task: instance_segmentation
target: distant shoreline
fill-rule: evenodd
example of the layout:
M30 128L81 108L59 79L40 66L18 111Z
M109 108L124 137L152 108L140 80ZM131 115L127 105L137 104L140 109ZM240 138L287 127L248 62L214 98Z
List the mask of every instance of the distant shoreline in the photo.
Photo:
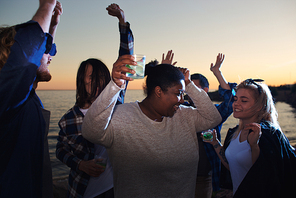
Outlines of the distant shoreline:
M296 92L292 92L291 90L276 90L276 92L273 92L272 90L273 97L275 102L284 102L291 105L294 108L296 108ZM211 100L214 101L222 101L221 97L219 95L218 91L214 91L216 92L209 92L208 94Z

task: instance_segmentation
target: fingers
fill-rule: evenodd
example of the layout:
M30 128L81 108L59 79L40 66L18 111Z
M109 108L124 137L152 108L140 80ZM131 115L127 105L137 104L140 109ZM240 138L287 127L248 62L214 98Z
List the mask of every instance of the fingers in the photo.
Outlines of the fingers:
M162 62L160 63L165 64L172 64L172 65L176 64L178 62L176 62L173 64L172 63L174 55L175 54L171 51L173 50L169 50L167 53L166 58L163 52L162 58Z
M221 53L220 52L217 56L216 63L216 65L219 64L221 65L224 60L225 55Z
M86 167L87 169L86 173L91 176L96 177L100 176L100 174L101 174L105 171L105 167L104 167L99 164L98 164L96 159L92 159L94 160L87 161L90 163L87 163L87 167Z
M247 124L244 126L244 130L249 130L249 133L247 137L247 140L250 145L255 145L259 143L260 138L262 134L261 128L260 124L256 123L249 123L251 124Z
M244 129L249 130L251 129L253 132L260 132L261 131L261 127L260 124L256 123L248 123L250 124L245 124Z
M189 70L187 68L177 67L183 74L185 77L185 75Z
M213 68L214 64L212 63L211 62L210 69L212 72Z
M124 56L120 56L114 64L113 63L112 76L113 80L119 87L124 84L124 80L130 81L134 80L131 78L126 76L126 72L128 72L134 74L135 72L135 71L126 67L126 65L137 65L137 64L134 60L134 56L130 55L122 55Z
M109 15L113 16L120 17L123 13L122 14L120 13L124 11L121 9L120 8L118 5L113 3L114 4L109 5L106 9L107 10Z
M174 53L172 53L172 50L169 50L167 54L166 59L170 59L169 60L173 59L174 55Z
M58 0L56 3L56 5L54 11L56 15L62 15L63 12L62 5Z

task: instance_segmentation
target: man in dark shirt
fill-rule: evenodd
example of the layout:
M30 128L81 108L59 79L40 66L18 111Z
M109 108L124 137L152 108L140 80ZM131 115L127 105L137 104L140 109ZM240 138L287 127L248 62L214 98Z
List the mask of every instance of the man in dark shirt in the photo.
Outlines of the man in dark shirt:
M51 60L51 56L55 55L56 51L53 41L62 11L62 5L55 0L39 0L39 7L31 21L11 27L0 28L1 49L0 66L0 136L0 197L26 197L30 198L41 197L53 197L52 190L52 185L51 168L49 158L47 139L47 133L49 121L49 112L44 109L42 104L35 92L38 82L51 80L51 76L47 68Z

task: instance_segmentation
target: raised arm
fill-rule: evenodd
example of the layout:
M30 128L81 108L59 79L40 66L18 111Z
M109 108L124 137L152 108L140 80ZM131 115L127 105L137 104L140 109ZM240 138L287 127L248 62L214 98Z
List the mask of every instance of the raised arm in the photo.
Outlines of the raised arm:
M111 4L105 9L107 10L109 15L112 16L117 17L119 21L120 40L120 44L119 55L120 56L128 54L132 55L134 52L134 39L133 34L130 28L130 24L126 21L124 11L116 4Z
M258 144L262 133L261 129L261 125L257 123L249 123L251 124L246 124L244 128L245 130L249 130L249 133L247 137L247 141L249 144L251 148L252 158L252 163L254 164L258 158L260 153L260 149Z
M62 5L58 0L54 9L54 10L51 20L50 26L49 29L49 33L52 35L53 39L53 43L54 41L55 36L57 28L57 27L60 21L60 14L61 16L63 12Z
M114 3L110 5L105 9L107 10L109 15L113 16L118 18L120 24L125 25L126 23L124 12L117 4Z
M125 81L133 80L125 75L126 72L134 73L133 69L130 69L125 66L126 64L133 65L138 64L134 60L133 55L125 55L118 58L118 60L114 63L112 71L112 79L91 106L85 116L82 126L82 134L84 138L96 144L101 144L106 147L111 146L112 142L113 136L112 132L108 131L110 122L117 99L121 90L125 89Z
M49 29L51 21L53 11L56 5L56 0L39 0L39 7L36 13L33 17L32 20L38 22L42 29L45 33L49 32Z
M217 109L213 104L209 97L205 91L199 88L191 81L190 76L190 72L188 69L184 68L179 68L179 69L183 74L185 78L186 92L192 100L194 104L195 108L195 112L194 110L195 115L192 114L192 116L196 117L195 125L196 129L197 132L212 128L218 125L221 121L221 117Z
M223 89L230 90L230 87L228 83L224 77L221 70L221 67L225 57L225 55L221 53L220 52L217 56L215 66L212 62L210 68L210 69L213 73L217 79L220 85Z

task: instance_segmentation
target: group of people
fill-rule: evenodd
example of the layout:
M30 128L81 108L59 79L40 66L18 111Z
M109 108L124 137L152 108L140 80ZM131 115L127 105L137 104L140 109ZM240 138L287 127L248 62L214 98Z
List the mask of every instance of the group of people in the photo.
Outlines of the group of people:
M224 99L222 103L214 105L208 95L209 83L205 76L197 73L190 75L189 69L177 67L173 61L174 53L170 50L167 55L163 54L161 65L156 61L147 64L145 70L145 92L146 96L143 100L124 104L124 98L128 83L131 79L124 74L135 72L125 66L137 64L132 56L134 40L130 25L126 20L123 10L116 4L112 4L106 8L109 14L119 19L120 44L119 55L110 73L106 65L100 60L93 58L82 61L78 69L76 81L76 103L62 117L58 124L60 129L56 147L56 157L70 167L67 197L104 198L123 197L227 197L219 192L231 188L231 197L296 197L296 156L292 147L277 122L277 114L270 91L261 79L248 79L238 84L227 82L220 70L225 56L219 52L215 63L209 66L219 83L219 94ZM39 7L32 19L26 23L0 29L0 139L1 143L0 188L0 197L53 197L52 176L47 140L50 112L45 110L35 91L39 82L47 82L52 78L47 68L56 52L54 39L63 9L61 3L55 0L39 0ZM228 131L223 146L220 133L222 125L232 113L238 120L238 125ZM210 141L203 138L204 131L211 129L213 137ZM102 164L103 159L106 159L106 164Z

